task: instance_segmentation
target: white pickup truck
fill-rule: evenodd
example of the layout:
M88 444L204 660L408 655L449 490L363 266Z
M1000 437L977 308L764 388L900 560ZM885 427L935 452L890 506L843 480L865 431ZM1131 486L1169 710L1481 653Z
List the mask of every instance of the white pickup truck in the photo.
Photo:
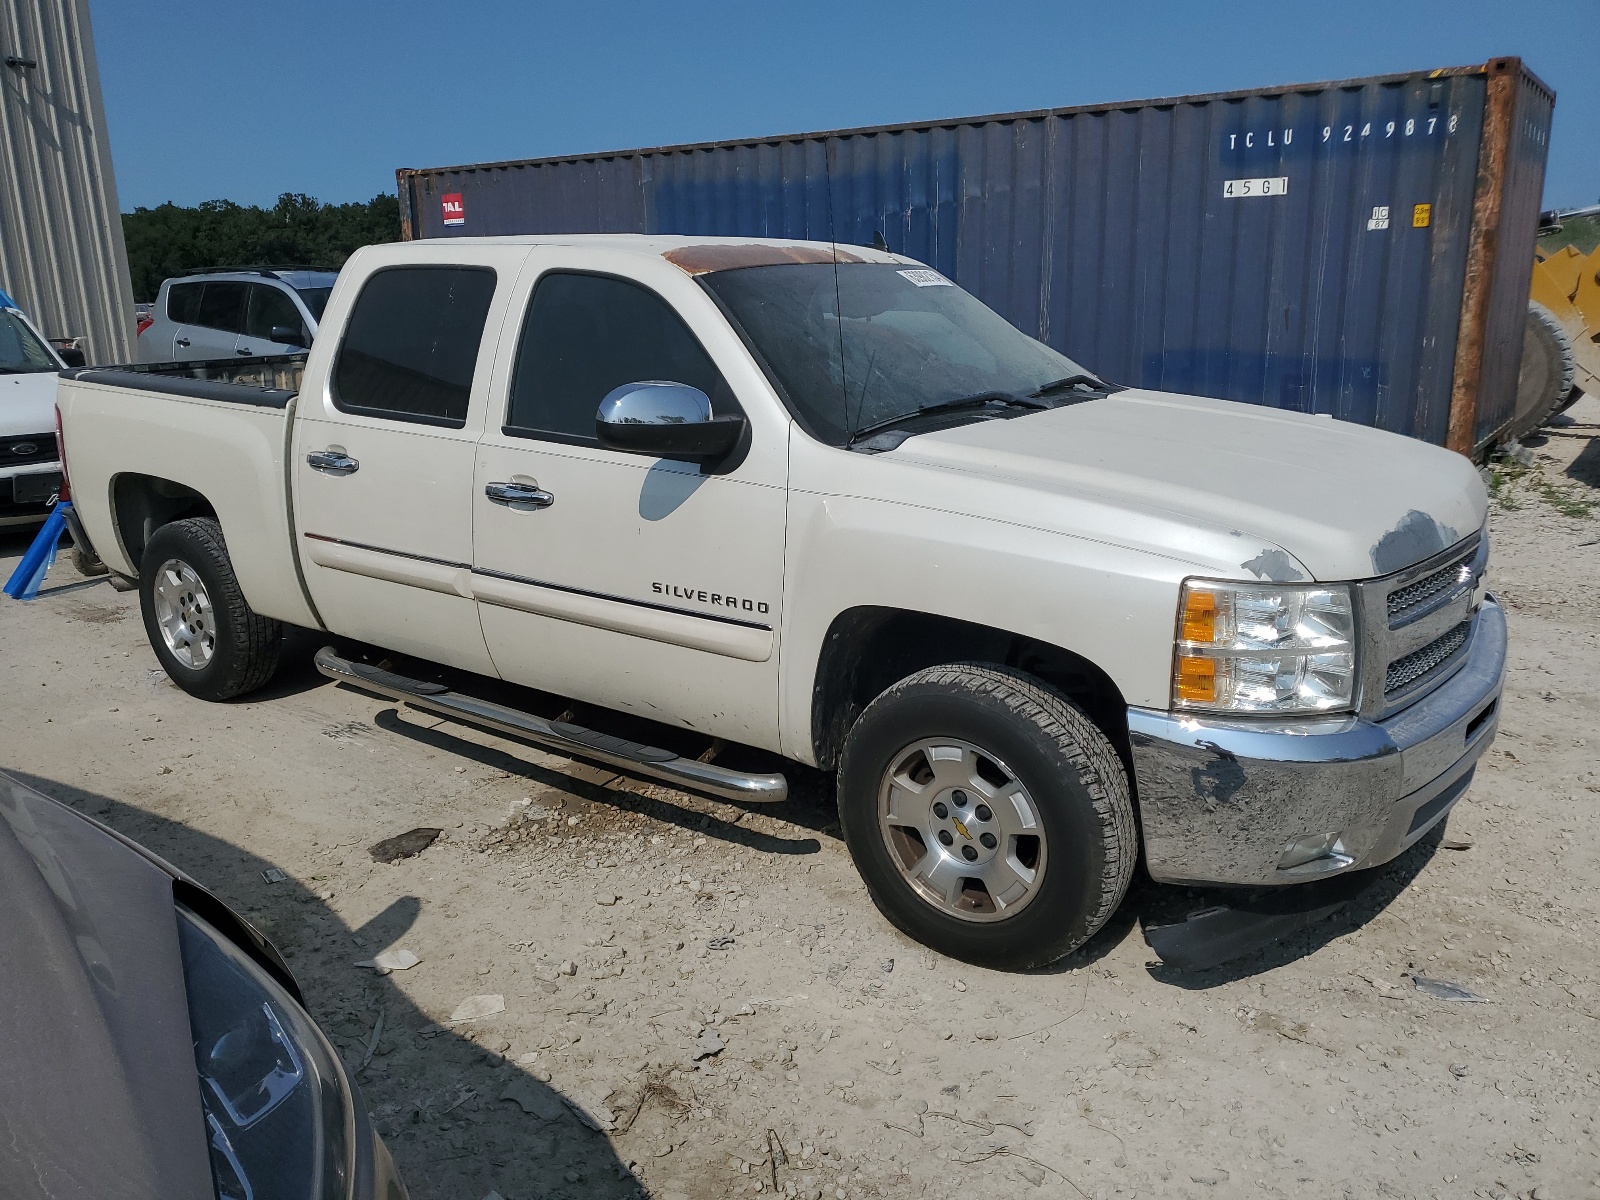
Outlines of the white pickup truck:
M1006 968L1045 964L1085 942L1119 905L1139 856L1157 881L1287 886L1387 862L1437 824L1464 791L1495 730L1507 639L1502 609L1484 589L1486 494L1470 461L1432 446L1326 418L1112 385L1019 331L925 265L873 249L775 240L578 236L403 243L360 250L343 269L308 357L208 367L66 371L58 393L69 479L85 532L112 572L136 578L155 655L180 687L217 702L262 686L278 666L284 626L306 627L781 755L835 773L842 832L877 905L904 932L950 955ZM536 715L344 658L328 648L317 656L323 673L408 704L639 774L738 801L783 800L787 783Z

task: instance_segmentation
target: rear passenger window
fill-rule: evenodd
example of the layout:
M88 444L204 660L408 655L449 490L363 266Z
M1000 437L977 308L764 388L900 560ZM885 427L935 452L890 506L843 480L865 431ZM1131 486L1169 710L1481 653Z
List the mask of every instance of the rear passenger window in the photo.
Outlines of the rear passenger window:
M196 324L204 283L189 283L170 285L167 301L167 316L171 321L181 324Z
M579 444L597 444L595 423L598 406L607 393L623 384L653 380L677 382L699 388L711 398L714 415L731 415L740 411L732 393L713 362L676 311L657 294L640 285L613 277L552 271L539 279L520 338L504 433Z
M204 285L204 291L194 323L217 330L236 333L242 331L242 319L246 285L240 282L209 282Z
M333 375L333 400L339 410L401 420L460 428L465 422L475 364L497 277L492 269L477 267L404 267L379 270L366 281L349 317Z

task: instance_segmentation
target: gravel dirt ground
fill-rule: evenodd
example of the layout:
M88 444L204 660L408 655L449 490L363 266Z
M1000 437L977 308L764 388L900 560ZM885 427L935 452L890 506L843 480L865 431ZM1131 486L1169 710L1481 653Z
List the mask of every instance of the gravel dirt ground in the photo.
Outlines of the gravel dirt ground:
M875 911L849 863L820 777L798 773L795 800L751 812L624 779L413 713L321 680L302 657L264 693L228 706L195 702L166 681L146 644L135 597L77 577L64 554L37 603L0 602L0 767L127 832L213 888L276 940L353 1069L416 1200L639 1196L686 1200L771 1193L852 1200L869 1197L1600 1196L1600 968L1596 960L1600 672L1600 403L1586 399L1537 440L1535 465L1497 473L1491 582L1508 607L1514 644L1499 741L1445 828L1384 869L1376 888L1331 918L1227 967L1184 975L1158 965L1141 935L1140 921L1208 903L1210 898L1140 882L1106 931L1055 970L1023 975L992 973L936 957L898 935ZM422 854L376 864L367 847L417 826L444 831ZM1482 1003L1436 1000L1413 985L1413 973L1449 981L1484 997ZM404 948L421 962L386 975L356 964ZM28 539L0 536L0 569L9 572ZM553 697L511 692L548 716L566 707Z

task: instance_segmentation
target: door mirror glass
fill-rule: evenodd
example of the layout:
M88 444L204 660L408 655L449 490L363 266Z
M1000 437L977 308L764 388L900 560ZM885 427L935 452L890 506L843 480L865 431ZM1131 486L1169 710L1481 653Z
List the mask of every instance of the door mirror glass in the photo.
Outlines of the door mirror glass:
M86 358L84 353L80 348L70 347L58 348L57 352L63 363L70 368L80 368L86 366Z
M301 326L273 325L270 331L270 341L277 344L305 347L308 341Z
M616 387L603 398L596 415L596 434L602 446L616 450L652 456L702 462L724 457L736 446L745 426L743 416L713 417L711 400L702 390L672 381L640 381Z

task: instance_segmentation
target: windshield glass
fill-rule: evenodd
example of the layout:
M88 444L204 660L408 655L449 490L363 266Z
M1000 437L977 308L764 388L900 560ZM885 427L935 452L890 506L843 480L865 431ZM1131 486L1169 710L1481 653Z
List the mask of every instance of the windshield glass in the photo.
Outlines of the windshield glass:
M297 288L296 291L306 306L314 320L320 324L332 287L317 287Z
M16 313L10 310L0 309L0 373L18 373L56 371L60 368L50 351Z
M1022 397L1054 381L1085 373L1075 362L1016 329L1002 317L934 271L891 264L841 263L760 266L712 273L699 277L734 317L788 399L795 415L817 439L836 445L848 444L852 433L928 407L991 392Z

